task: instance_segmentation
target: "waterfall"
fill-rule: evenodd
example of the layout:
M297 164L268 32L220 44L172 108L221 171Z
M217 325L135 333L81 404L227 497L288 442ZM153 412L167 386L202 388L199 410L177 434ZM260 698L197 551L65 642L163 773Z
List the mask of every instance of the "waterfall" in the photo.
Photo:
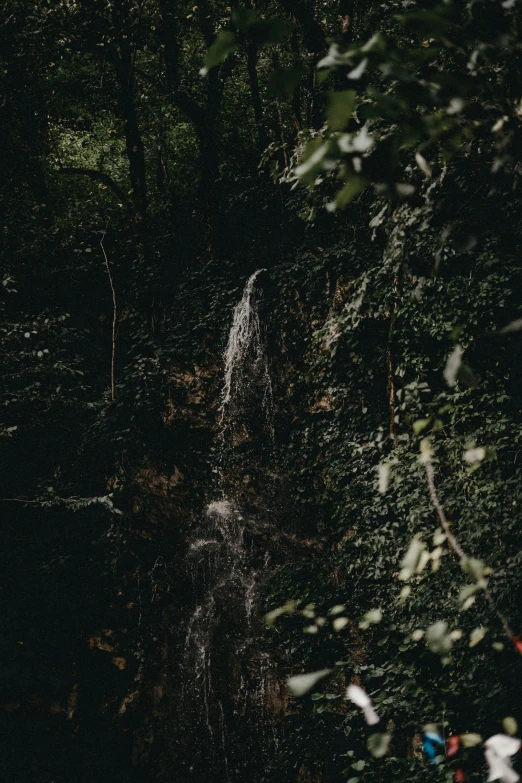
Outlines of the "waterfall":
M224 355L225 368L220 410L220 421L222 432L226 430L226 425L230 423L230 408L240 404L249 385L252 381L252 377L247 373L249 354L253 354L254 358L253 364L256 371L260 374L263 387L263 395L262 402L265 415L271 416L272 396L272 389L267 359L261 337L261 331L258 311L253 298L254 286L257 278L260 273L267 270L260 269L250 276L247 282L241 299L234 309L233 321Z
M216 469L221 482L224 478L222 474L227 455L233 459L235 448L249 442L254 443L257 453L262 452L268 443L273 449L273 404L272 389L268 361L263 343L259 315L255 297L255 286L258 276L265 270L261 269L250 276L245 286L242 297L234 309L232 323L226 348L223 355L224 363L224 377L219 410L219 426L218 455ZM221 490L226 493L225 487L221 485Z
M248 779L250 769L263 768L268 724L266 698L270 661L261 644L262 628L256 606L258 582L269 566L268 552L252 543L251 529L260 530L269 525L267 512L263 521L260 513L252 510L260 502L259 491L255 499L251 497L252 472L258 470L264 454L273 455L273 412L271 380L256 300L256 281L262 270L258 270L247 280L241 299L235 307L227 344L224 354L224 375L219 407L217 444L213 470L216 478L215 493L192 532L187 555L194 605L187 626L183 652L183 674L182 706L189 732L196 732L201 745L189 747L190 766L188 778L195 781L238 782Z

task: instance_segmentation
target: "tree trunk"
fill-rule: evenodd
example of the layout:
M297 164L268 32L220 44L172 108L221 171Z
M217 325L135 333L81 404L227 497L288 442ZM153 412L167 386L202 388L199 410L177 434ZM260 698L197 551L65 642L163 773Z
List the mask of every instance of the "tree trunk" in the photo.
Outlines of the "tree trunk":
M160 36L165 52L165 67L169 98L189 119L193 123L198 143L200 176L198 190L198 195L205 221L205 243L206 251L211 252L216 205L217 183L219 178L218 117L221 106L223 90L223 74L228 72L223 68L213 68L206 78L206 97L202 107L180 85L179 65L180 49L177 29L176 4L173 0L162 0L160 7L162 22ZM199 12L201 33L207 47L214 41L214 26L209 7L203 0L197 3Z
M108 59L112 63L116 77L117 89L118 108L124 124L124 131L126 151L129 164L129 174L134 221L139 234L143 237L143 228L147 215L147 201L146 168L144 147L137 117L134 89L135 85L135 78L133 58L130 41L126 31L126 24L128 13L128 8L123 0L115 0L112 10L112 17L115 41L111 43L107 50Z
M259 146L263 151L266 147L268 142L263 119L263 112L260 94L257 70L258 48L254 43L247 46L247 66L249 78L252 104L257 132L257 138Z
M119 52L113 44L109 49L109 57L114 67L118 86L118 106L124 125L124 132L127 157L129 162L129 175L131 187L131 196L134 213L134 218L137 224L142 224L146 221L147 211L146 167L143 143L137 117L134 96L134 78L130 45L127 39L121 35L121 39Z

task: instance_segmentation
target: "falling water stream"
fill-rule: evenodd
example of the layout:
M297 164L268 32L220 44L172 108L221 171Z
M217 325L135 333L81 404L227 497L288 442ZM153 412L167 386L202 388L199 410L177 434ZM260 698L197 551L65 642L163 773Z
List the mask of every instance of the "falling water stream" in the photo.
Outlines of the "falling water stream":
M252 472L265 462L269 466L273 448L272 388L256 300L256 283L262 270L258 270L247 281L240 302L236 305L224 357L224 375L219 412L219 429L213 470L215 478L213 497L191 535L188 559L194 605L187 627L183 653L183 708L197 737L190 778L196 781L245 781L251 768L264 765L268 732L267 707L267 683L270 673L270 658L263 649L261 624L255 608L260 577L265 574L269 563L268 553L253 539L270 525L268 512L258 491L254 504Z

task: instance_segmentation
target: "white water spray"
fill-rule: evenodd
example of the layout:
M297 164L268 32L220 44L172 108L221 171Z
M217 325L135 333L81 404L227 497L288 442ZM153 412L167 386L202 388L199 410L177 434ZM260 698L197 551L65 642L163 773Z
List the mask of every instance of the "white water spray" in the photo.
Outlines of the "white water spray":
M266 720L266 679L268 675L268 658L263 655L260 667L257 648L259 633L255 624L255 607L258 583L268 566L268 555L245 544L245 536L249 523L257 525L258 520L243 512L244 472L249 470L242 451L236 454L237 447L246 442L253 443L256 451L269 439L271 455L273 446L273 415L272 388L255 295L256 280L263 270L258 270L247 280L241 299L235 307L224 359L224 376L219 409L219 433L214 471L218 480L217 492L219 498L209 503L189 546L187 559L196 603L187 627L183 656L184 674L183 701L190 708L193 724L206 729L211 764L221 755L222 772L226 780L242 780L238 758L240 732L246 727L234 715L252 721L257 752L259 748L258 729ZM225 716L232 716L230 726Z
M255 285L258 277L265 269L260 269L251 275L247 281L241 299L234 309L232 325L224 355L224 381L221 395L219 424L221 432L222 448L224 448L227 431L235 429L241 422L241 407L247 403L246 397L254 391L258 392L257 404L261 403L266 426L273 440L273 396L267 356L263 345L259 314L255 299Z

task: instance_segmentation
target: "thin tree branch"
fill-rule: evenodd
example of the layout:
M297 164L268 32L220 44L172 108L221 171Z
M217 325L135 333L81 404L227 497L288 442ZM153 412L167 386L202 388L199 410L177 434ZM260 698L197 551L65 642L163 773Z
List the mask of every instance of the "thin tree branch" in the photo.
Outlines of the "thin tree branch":
M462 548L451 528L447 519L444 508L437 494L435 483L435 473L432 461L429 457L425 457L424 461L430 497L432 504L437 512L438 517L449 542L459 558L461 564L469 558ZM518 650L519 640L510 627L506 618L497 607L492 594L486 585L483 589L484 594L491 608L501 623L506 635Z
M108 260L103 242L104 242L105 232L99 242L107 270L112 293L113 307L112 336L111 359L111 398L113 402L115 399L115 362L116 340L117 312L117 303L115 290Z
M388 377L388 382L387 386L389 410L390 421L389 430L390 434L393 438L394 446L397 447L397 436L395 418L396 397L395 388L393 377L393 359L391 349L395 325L397 317L397 307L395 304L391 316L387 345L386 354Z

